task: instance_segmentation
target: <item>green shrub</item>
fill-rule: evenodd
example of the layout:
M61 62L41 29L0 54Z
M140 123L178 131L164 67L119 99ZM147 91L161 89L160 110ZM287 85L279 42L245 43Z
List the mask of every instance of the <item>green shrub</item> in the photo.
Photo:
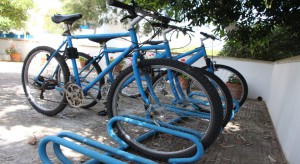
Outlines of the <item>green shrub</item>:
M239 42L230 40L227 41L219 55L222 56L242 58L261 60L272 61L280 60L286 58L294 56L300 55L300 33L293 32L287 28L282 28L276 27L278 28L273 29L272 34L261 40L255 42L243 44Z

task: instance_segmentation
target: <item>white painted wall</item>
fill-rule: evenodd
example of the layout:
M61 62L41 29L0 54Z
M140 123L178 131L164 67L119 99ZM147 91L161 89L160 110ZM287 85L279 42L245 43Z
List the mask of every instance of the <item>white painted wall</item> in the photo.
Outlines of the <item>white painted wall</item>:
M300 155L299 157L300 149L300 142L299 138L300 134L300 96L300 56L293 58L289 59L283 62L275 62L271 78L269 94L269 98L265 100L270 113L272 120L274 126L282 148L285 156L290 164L296 164L300 162Z
M215 57L214 60L221 64L228 65L238 70L245 78L248 84L249 90L248 98L256 98L259 96L263 97L263 98L266 103L281 146L288 162L292 164L298 164L300 161L300 141L298 137L300 134L300 62L300 56L295 57L276 62L268 62L230 58L225 58ZM204 62L201 61L194 64L196 66L204 66Z
M229 66L235 69L241 73L243 75L247 82L248 86L248 98L255 99L260 95L263 99L267 99L268 95L270 82L273 68L273 62L260 61L256 60L249 60L233 58L215 57L212 59L218 63L216 64L221 64ZM205 65L204 61L202 60L195 63L194 66L201 67Z
M14 44L16 49L22 54L22 58L24 61L24 59L29 52L34 48L38 46L47 46L51 47L55 49L62 43L63 39L63 37L59 35L50 35L44 34L42 38L30 40L17 39L5 38L0 38L0 59L2 59L2 55L5 55L5 49L11 46L11 44ZM92 42L87 39L82 39L80 40L73 40L73 45L78 48L78 51L83 52L84 52L91 55L92 56L98 55L99 53L100 48L98 43ZM125 47L127 46L126 44L127 42L122 39L115 39L110 41L109 41L107 45L113 47L117 45L121 45Z

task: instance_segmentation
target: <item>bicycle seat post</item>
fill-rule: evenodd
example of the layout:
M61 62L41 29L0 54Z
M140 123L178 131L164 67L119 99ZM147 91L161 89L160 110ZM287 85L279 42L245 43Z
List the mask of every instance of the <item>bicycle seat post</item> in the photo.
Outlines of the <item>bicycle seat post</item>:
M64 27L65 31L63 32L63 36L70 36L71 35L70 30L71 26L70 28L71 25L66 23L64 23Z

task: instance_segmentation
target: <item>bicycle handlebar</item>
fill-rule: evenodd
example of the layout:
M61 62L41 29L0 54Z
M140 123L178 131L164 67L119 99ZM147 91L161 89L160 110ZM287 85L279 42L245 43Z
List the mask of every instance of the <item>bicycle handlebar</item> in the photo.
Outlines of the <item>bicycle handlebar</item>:
M127 18L133 18L137 17L137 13L140 13L144 15L144 16L148 16L158 20L166 23L170 21L180 22L182 21L177 20L167 17L157 14L153 14L147 11L141 10L143 9L138 8L136 4L130 5L128 5L122 2L120 2L116 0L107 0L107 4L111 6L112 6L127 10L131 17L125 16L127 17L122 18L122 20L126 19Z
M184 33L189 32L194 32L192 29L188 28L180 27L172 25L170 25L163 23L164 24L160 23L151 23L152 26L157 27L170 28L178 30Z
M135 11L135 10L134 6L131 6L124 3L120 2L116 0L107 0L107 3L108 5L120 8L127 10L128 12L132 17L136 17L137 15Z
M200 32L200 34L207 38L209 38L213 40L219 40L219 39L212 35L208 34L204 32Z

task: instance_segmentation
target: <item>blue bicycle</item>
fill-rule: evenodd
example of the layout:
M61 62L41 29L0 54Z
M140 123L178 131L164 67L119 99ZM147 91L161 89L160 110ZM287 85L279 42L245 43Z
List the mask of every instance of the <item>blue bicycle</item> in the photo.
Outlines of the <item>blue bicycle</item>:
M202 73L210 80L217 90L221 98L224 110L223 109L224 117L223 126L224 128L233 116L232 112L233 108L236 113L242 103L240 100L244 101L247 95L247 85L242 75L230 67L221 65L217 65L212 62L211 61L206 54L205 47L202 41L208 38L216 39L212 36L204 33L201 33L207 37L201 40L202 46L193 50L177 56L171 56L166 52L160 53L156 50L164 50L165 48L164 44L168 44L168 41L166 35L169 32L175 29L179 30L185 33L188 31L192 31L190 29L182 28L174 26L158 24L151 24L154 26L163 27L171 27L162 32L164 40L162 41L147 41L143 43L152 45L150 46L144 45L138 48L139 50L144 52L150 50L155 50L155 58L171 58L174 60L180 60L189 55L193 57L184 62L190 65L194 63L198 60L203 57L207 62L206 62L208 66L215 74L221 76L218 72L222 72L222 79L207 71ZM234 74L238 78L242 79L241 82L244 91L242 95L242 100L239 96L237 99L235 95L234 108L233 104L230 91L222 80L226 75L228 71L230 71L229 75ZM97 64L105 56L105 62L107 66L110 64L108 54L110 53L123 52L126 48L107 48L105 42L101 42L95 39L90 40L100 44L103 49L101 50L99 55L92 57L88 60L87 64L93 68L94 66L96 70L100 69L99 65L94 65L95 61ZM123 88L121 93L125 96L133 98L138 98L140 95L136 83L132 82L124 88ZM105 87L103 87L105 92L99 90L98 94L106 96L111 84L115 79L110 71L108 80L105 80ZM152 83L156 85L158 80L162 80L161 77L154 77ZM167 89L161 89L166 96L168 94ZM140 56L141 60L143 60L148 57ZM95 100L90 106L97 104ZM194 67L198 72L200 68ZM188 93L189 88L185 87ZM190 83L189 86L193 86Z
M81 18L81 14L65 15L56 15L51 19L57 23L64 23L68 29L63 34L67 37L57 49L44 46L37 47L30 51L25 59L22 71L22 82L26 97L35 110L47 116L53 116L62 111L68 104L74 107L81 107L84 102L85 97L89 96L94 97L91 91L101 89L101 82L106 74L112 71L115 66L128 56L132 54L132 66L118 76L112 86L115 92L110 91L108 106L111 110L110 116L126 114L137 115L151 119L157 124L164 126L171 124L177 125L181 130L198 136L206 147L212 144L221 130L223 112L220 98L217 92L213 86L203 74L195 72L193 68L183 63L174 60L164 59L138 60L140 57L139 44L134 26L147 15L161 21L169 21L170 19L156 14L152 14L141 10L139 16L136 15L130 23L130 28L128 32L107 34L79 35L71 35L70 30L71 25L77 20ZM164 137L159 133L140 128L134 128L129 126L125 123L117 123L116 128L119 135L134 148L139 150L146 155L161 159L167 159L171 157L183 157L194 153L196 149L194 143L177 137ZM93 78L85 81L81 76L82 72L77 67L76 59L79 55L76 48L72 45L72 39L96 39L105 41L116 37L130 37L132 44L121 53L110 65ZM168 81L163 85L168 85L176 99L166 96L159 96L152 86L153 75L158 75L163 72L167 72ZM119 93L125 88L133 82L137 84L140 95L139 99L127 99L130 98ZM184 92L182 87L179 82L179 77L184 77L190 80L194 85L189 93ZM72 75L70 72L63 55L70 59L72 64ZM120 4L131 12L134 12L133 8L121 3ZM165 51L170 51L169 47L165 44ZM41 62L43 59L47 59L45 63ZM147 144L141 141L147 139ZM145 85L148 89L145 93Z

